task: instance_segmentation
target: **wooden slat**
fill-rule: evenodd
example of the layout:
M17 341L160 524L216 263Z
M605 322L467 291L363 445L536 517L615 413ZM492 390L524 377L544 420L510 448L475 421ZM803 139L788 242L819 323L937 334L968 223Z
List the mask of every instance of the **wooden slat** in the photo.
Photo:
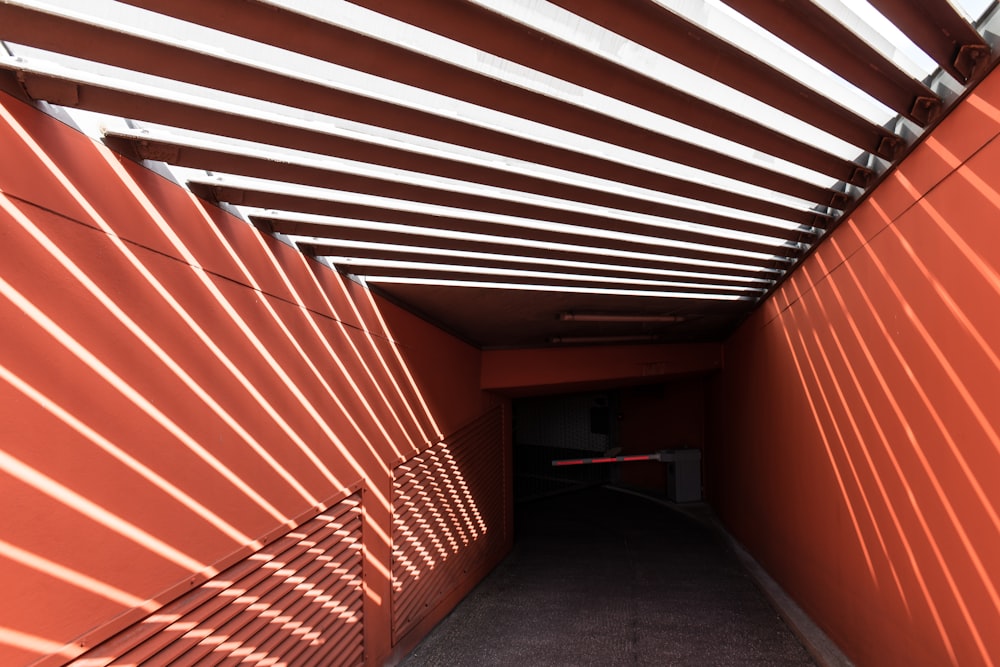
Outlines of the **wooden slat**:
M179 139L168 139L134 133L109 132L105 136L114 148L132 151L140 158L163 161L176 165L312 186L485 212L632 233L639 233L695 243L713 243L719 237L693 232L676 231L658 233L649 225L633 224L613 217L613 211L606 216L577 213L559 208L513 201L502 197L473 194L427 184L412 184L388 177L363 176L346 171L307 165L290 161L249 156L235 149L209 148ZM667 204L658 204L621 197L623 210L633 212L643 208L650 215L704 225L726 231L739 230L790 240L799 236L798 230L782 230L760 223ZM730 246L758 252L770 250L774 247L749 244Z
M353 226L346 220L337 225L320 223L294 222L284 219L277 220L264 214L249 216L259 226L275 232L330 239L337 242L331 245L310 243L299 240L295 244L310 254L319 256L343 254L337 250L339 245L360 242L377 243L455 251L489 253L508 256L516 263L518 257L607 264L623 268L647 268L666 272L679 271L706 274L706 279L724 281L731 277L754 278L764 281L774 280L780 272L756 269L693 264L678 261L667 256L642 258L607 252L594 252L592 247L564 245L556 248L550 247L503 243L504 239L496 237L484 237L480 240L455 239L428 235L418 228L391 231Z

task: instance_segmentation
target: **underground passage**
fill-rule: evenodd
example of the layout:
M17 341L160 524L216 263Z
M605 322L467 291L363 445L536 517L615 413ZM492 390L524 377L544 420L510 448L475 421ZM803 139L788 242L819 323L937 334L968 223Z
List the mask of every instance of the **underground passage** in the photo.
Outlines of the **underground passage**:
M515 664L574 665L815 665L813 659L713 529L655 498L603 485L590 487L534 500L518 507L513 552L400 664L404 665Z
M997 71L1000 10L991 0L334 0L0 0L0 665L14 667L183 666L654 665L988 666L1000 664L1000 316L1000 75Z

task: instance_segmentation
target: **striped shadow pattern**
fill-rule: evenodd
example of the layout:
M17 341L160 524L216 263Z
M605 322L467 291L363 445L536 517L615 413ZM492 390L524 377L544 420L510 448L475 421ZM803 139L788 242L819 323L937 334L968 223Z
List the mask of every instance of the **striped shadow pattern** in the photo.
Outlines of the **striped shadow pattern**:
M206 665L229 664L253 665L346 666L364 663L363 600L362 511L359 492L339 502L124 631L102 643L70 663L74 667L96 667L106 665Z
M392 610L394 643L398 641L428 614L441 599L460 585L473 567L484 561L484 555L501 548L505 541L506 475L502 474L504 469L502 407L485 414L452 436L413 457L394 469L393 496Z

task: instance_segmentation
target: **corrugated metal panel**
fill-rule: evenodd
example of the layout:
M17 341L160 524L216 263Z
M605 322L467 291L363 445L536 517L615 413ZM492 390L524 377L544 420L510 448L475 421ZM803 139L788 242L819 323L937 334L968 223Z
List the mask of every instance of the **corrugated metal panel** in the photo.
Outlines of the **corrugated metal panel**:
M393 513L392 613L394 641L398 640L425 616L437 601L457 587L482 556L504 543L506 492L504 469L502 407L484 415L452 436L418 454L394 470Z
M99 665L205 665L243 661L248 664L273 665L354 665L363 663L362 513L359 493L341 501L140 622L98 646L71 663L75 667L95 667Z

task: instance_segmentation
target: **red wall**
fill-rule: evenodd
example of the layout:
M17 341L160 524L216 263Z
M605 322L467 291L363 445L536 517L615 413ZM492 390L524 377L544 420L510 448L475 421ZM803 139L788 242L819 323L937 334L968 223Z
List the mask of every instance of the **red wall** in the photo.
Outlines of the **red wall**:
M619 440L623 454L646 454L665 449L703 449L705 444L708 375L674 379L660 384L635 386L619 390ZM667 465L659 462L640 462L621 465L620 481L661 494L667 491Z
M483 388L513 395L556 393L648 383L677 376L711 372L722 366L722 347L717 343L696 343L692 344L660 344L605 346L579 346L560 348L549 348L490 350L483 352L481 384Z
M392 503L394 470L483 417L495 403L478 388L518 388L681 372L656 355L612 361L624 375L545 352L552 365L506 364L502 353L490 353L480 375L480 353L394 307L136 165L124 161L30 107L3 95L0 99L0 488L4 509L0 526L0 664L23 665L52 654L78 655L256 552L263 545L359 491L364 518L364 643L372 664L392 653ZM727 343L706 458L707 486L720 516L770 572L860 665L989 664L1000 662L1000 488L992 481L1000 465L1000 316L1000 246L997 242L1000 76L993 74ZM418 631L442 614L509 543L509 517L505 512L501 546L484 555L468 580L442 594ZM545 370L540 376L497 377L502 368ZM694 370L708 370L716 354L709 349Z
M705 442L708 378L722 366L722 346L718 343L660 344L495 350L483 351L482 387L513 396L557 395L588 391L615 390L619 400L614 417L621 454L647 454L669 448L703 448ZM620 465L618 479L623 483L661 494L667 490L667 466L657 462L628 462Z
M364 515L364 639L368 661L377 665L391 650L392 469L475 421L499 404L479 390L480 353L371 294L140 166L123 160L75 131L7 95L0 95L0 360L0 591L0 665L23 665L55 653L68 658L113 635L358 490ZM507 535L480 557L464 588L509 546L509 515L492 533ZM486 446L504 448L504 434L497 430ZM441 617L448 606L431 607L428 615Z
M727 343L707 472L713 503L729 528L859 665L975 665L1000 663L1000 436L1000 248L997 221L1000 216L1000 72L982 83Z

